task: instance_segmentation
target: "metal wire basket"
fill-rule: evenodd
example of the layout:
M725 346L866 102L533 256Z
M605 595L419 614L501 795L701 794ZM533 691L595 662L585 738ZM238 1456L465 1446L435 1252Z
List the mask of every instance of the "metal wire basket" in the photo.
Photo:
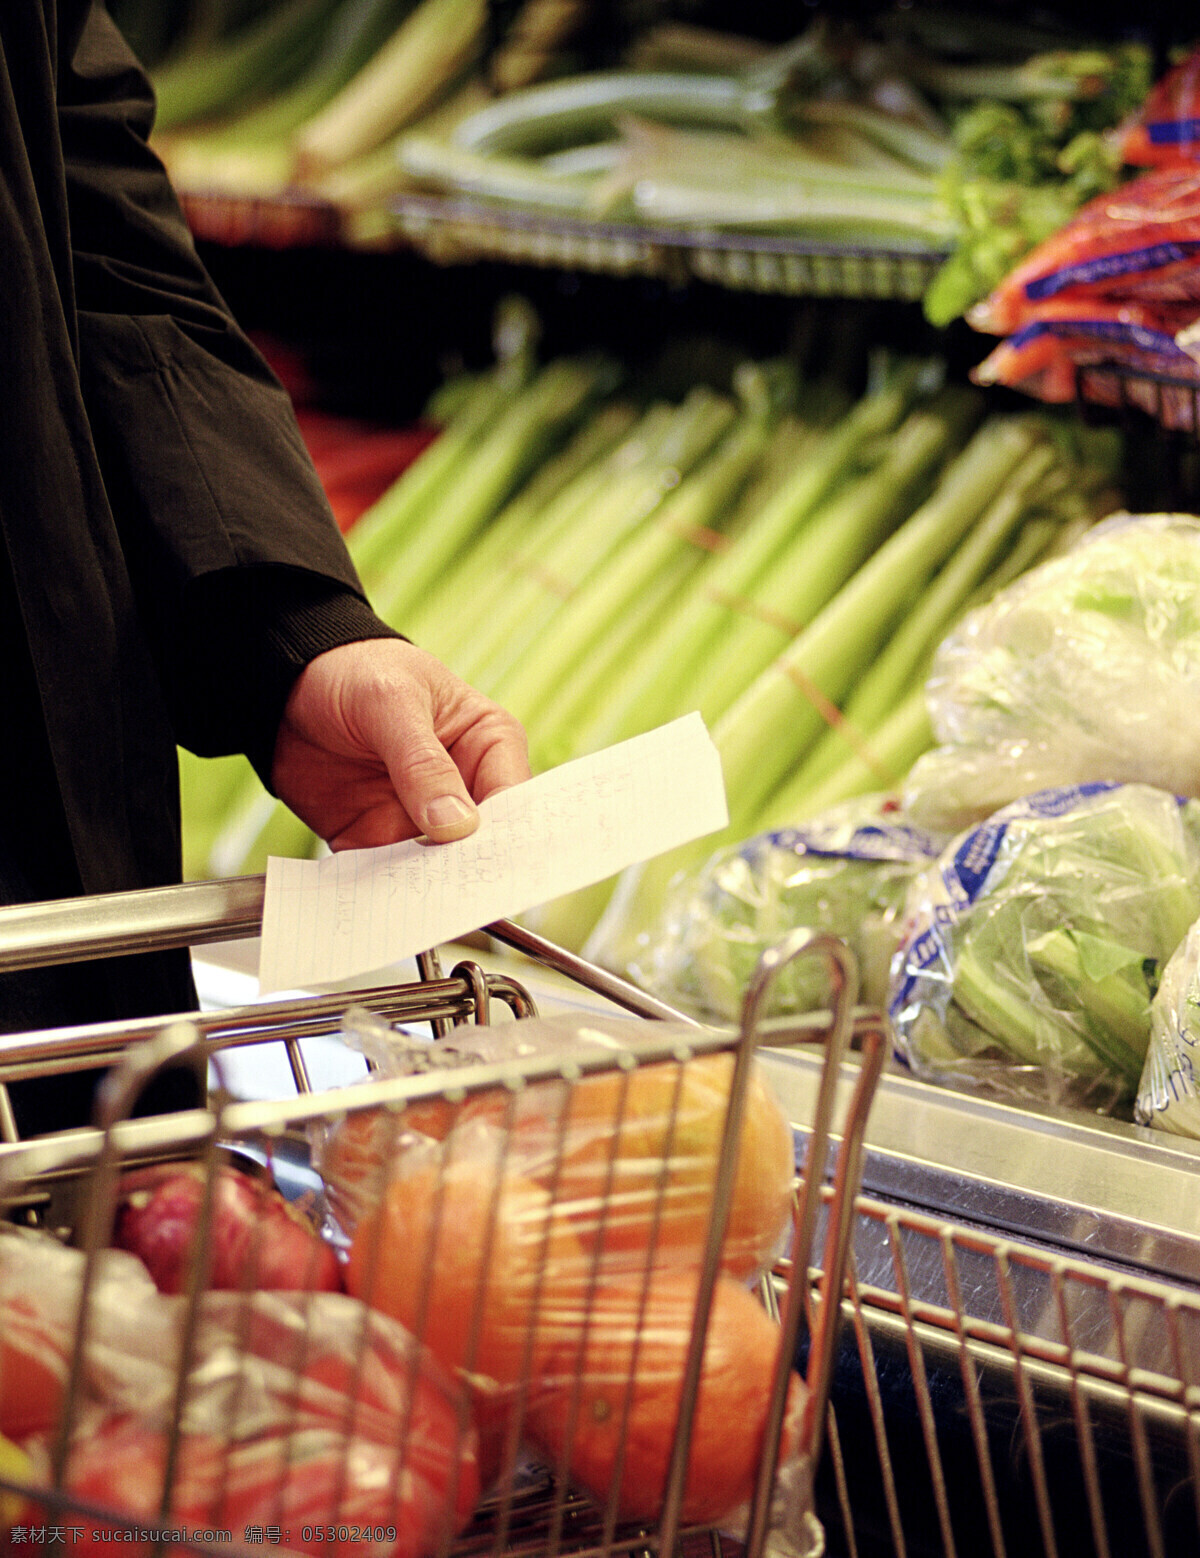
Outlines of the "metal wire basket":
M836 941L799 935L766 958L749 993L740 1033L682 1023L622 1018L619 1040L312 1092L300 1049L304 1035L338 1027L349 998L320 997L160 1023L13 1036L0 1045L0 1086L55 1065L112 1062L94 1126L0 1145L0 1195L13 1225L0 1236L0 1301L8 1321L29 1317L12 1296L29 1249L75 1263L60 1285L39 1276L36 1290L70 1317L59 1400L29 1469L0 1462L0 1488L35 1497L32 1517L18 1513L14 1539L136 1543L248 1552L264 1541L316 1551L521 1553L677 1552L700 1540L718 1551L727 1525L690 1515L691 1447L704 1402L707 1336L720 1300L725 1239L735 1193L736 1149L757 1049L760 1005L777 968L794 956L819 955L831 962L836 1000L830 1020L801 1026L795 1038L824 1043L827 1057L790 1231L797 1282L781 1294L779 1345L757 1432L739 1421L721 1425L726 1447L749 1448L753 1475L737 1528L746 1552L820 1550L807 1499L834 1354L841 1282L866 1113L883 1058L883 1035L871 1025L831 1184L826 1173L842 1062L854 1027L853 962ZM501 1166L516 1149L518 1101L550 1083L566 1117L590 1079L615 1078L621 1099L648 1067L681 1078L700 1061L728 1057L728 1101L711 1183L711 1208L691 1271L675 1395L669 1401L664 1479L651 1511L629 1511L617 1497L578 1491L573 1460L533 1456L507 1405L488 1473L489 1497L456 1503L473 1458L479 1460L477 1367L452 1373L378 1331L385 1321L350 1297L316 1291L302 1277L294 1294L262 1293L251 1284L252 1242L243 1287L219 1295L208 1287L222 1178L231 1162L281 1169L278 1184L306 1167L314 1131L378 1114L397 1136L430 1103L460 1112L473 1100L501 1101L489 1118ZM252 932L262 885L244 881L79 902L4 911L8 966ZM124 1174L190 1165L202 1189L180 1295L168 1298L115 1284L110 1238ZM294 1097L248 1102L213 1096L206 1107L139 1120L129 1110L156 1071L194 1055L282 1039L293 1055ZM512 1010L514 1035L534 1007L519 985L464 962L451 975L353 996L384 1016L433 1025L440 1034L489 1015L494 997ZM410 1524L412 1478L428 1462L431 1394L440 1403L444 1482L432 1525ZM459 1252L497 1249L507 1236L501 1213L507 1192L494 1187L476 1238L448 1211L445 1235ZM600 1333L608 1273L593 1264L575 1299L584 1335ZM450 1135L426 1148L438 1208L458 1170ZM426 1271L413 1333L425 1336L448 1291ZM353 1306L359 1327L332 1345L325 1328L330 1303ZM379 1499L357 1502L362 1458L384 1458ZM792 1360L804 1340L807 1413L794 1421ZM616 1444L617 1465L636 1460L638 1417L627 1416ZM475 1338L488 1323L485 1281L459 1327ZM313 1392L328 1386L336 1370L338 1415L313 1421ZM533 1386L527 1349L521 1374L502 1383L523 1402ZM826 1188L831 1198L820 1262L810 1259ZM132 1371L113 1330L136 1333ZM617 1366L628 1393L642 1378L630 1359ZM648 1250L656 1249L664 1215L657 1201ZM353 1266L359 1233L338 1228ZM595 969L594 983L620 996L622 987ZM548 1182L558 1183L565 1135ZM807 1276L817 1265L829 1275L812 1287Z

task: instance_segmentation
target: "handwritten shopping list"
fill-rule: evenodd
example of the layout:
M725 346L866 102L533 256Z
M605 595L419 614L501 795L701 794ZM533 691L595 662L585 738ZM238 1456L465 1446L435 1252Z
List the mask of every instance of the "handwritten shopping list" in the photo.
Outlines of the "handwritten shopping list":
M604 879L629 866L725 827L728 817L719 756L699 714L691 714L648 733L561 766L489 798L481 805L479 830L466 839L435 847L413 840L384 847L341 852L318 861L271 858L267 867L259 977L262 992L315 987L365 974Z

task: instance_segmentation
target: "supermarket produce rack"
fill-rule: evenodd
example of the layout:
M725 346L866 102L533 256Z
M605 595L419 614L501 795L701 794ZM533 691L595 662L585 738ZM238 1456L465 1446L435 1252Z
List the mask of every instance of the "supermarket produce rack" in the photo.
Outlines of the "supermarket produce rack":
M875 1097L855 1223L817 1503L834 1555L980 1558L1182 1558L1200 1551L1200 1145L1165 1133L1065 1111L1034 1110L929 1086L900 1071L884 1076ZM767 1075L793 1121L806 1118L816 1081L802 1053L766 1053Z
M191 1160L203 1165L209 1187L194 1240L182 1335L193 1338L202 1323L204 1253L212 1225L214 1176L228 1160L282 1166L281 1185L317 1129L373 1109L397 1114L422 1101L453 1103L500 1088L513 1098L540 1080L575 1086L582 1078L657 1064L681 1067L694 1056L732 1055L728 1104L660 1519L630 1531L545 1469L510 1463L466 1532L438 1549L466 1553L573 1553L722 1551L723 1532L684 1520L689 1445L704 1368L704 1343L734 1186L735 1146L759 1039L761 1014L776 971L795 956L822 956L828 963L835 997L830 1015L797 1026L795 1040L821 1042L826 1052L790 1236L794 1276L777 1307L777 1287L764 1279L759 1291L782 1320L781 1344L768 1404L752 1494L738 1546L751 1557L768 1547L811 1558L822 1544L806 1498L825 1412L840 1307L830 1297L841 1288L867 1113L885 1059L882 1027L854 1008L857 979L852 957L835 938L798 933L764 957L749 991L741 1031L708 1029L507 921L488 930L637 1015L616 1041L497 1063L435 1068L322 1093L312 1091L300 1047L303 1037L338 1029L349 1005L365 1007L392 1022L432 1025L436 1041L458 1025L485 1023L498 1000L518 1019L535 1015L534 1004L518 982L464 961L444 978L436 952L418 959L423 977L414 984L288 1000L228 1011L0 1038L0 1088L24 1078L85 1066L112 1065L98 1098L95 1125L20 1142L8 1108L0 1151L0 1199L10 1219L79 1245L85 1259L63 1418L51 1464L57 1478L64 1472L73 1409L79 1404L89 1336L103 1325L92 1305L115 1215L118 1174L127 1167ZM242 879L0 910L0 968L8 970L251 935L260 927L263 880ZM205 1108L133 1119L132 1104L159 1070L198 1055L208 1059L225 1047L282 1040L292 1060L294 1098L237 1102L217 1091ZM782 1510L778 1481L792 1361L803 1349L809 1395ZM58 1482L30 1484L0 1465L0 1490L34 1492L55 1525L97 1512ZM841 1125L836 1170L826 1183L842 1066L856 1028L863 1058ZM165 1464L184 1465L183 1411L192 1375L179 1364ZM811 1257L819 1229L824 1253Z

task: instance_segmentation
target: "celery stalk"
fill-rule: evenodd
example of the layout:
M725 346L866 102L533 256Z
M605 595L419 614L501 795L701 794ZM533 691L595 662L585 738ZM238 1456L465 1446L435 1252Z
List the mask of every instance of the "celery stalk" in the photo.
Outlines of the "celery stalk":
M531 757L535 770L541 771L577 755L574 738L576 709L584 707L618 664L640 652L657 618L684 584L695 560L680 554L664 564L604 634L583 657L564 665L557 685L538 709L522 717L529 733ZM505 707L520 707L504 690Z
M926 666L941 637L964 608L995 562L999 552L1023 518L1030 495L1056 462L1056 452L1051 444L1041 444L1026 457L942 569L923 590L916 605L857 684L842 711L844 723L835 723L819 740L814 750L785 786L794 807L807 787L815 787L841 764L864 736L869 747L871 734L909 688L916 673Z
M927 410L914 410L889 441L880 465L825 505L744 602L732 601L726 611L726 628L713 641L708 656L688 683L688 699L712 725L860 567L932 483L942 462L952 454L966 426L978 414L978 401L949 389Z
M867 751L848 751L841 762L818 783L787 782L769 799L760 821L763 829L788 827L815 816L842 801L877 791L898 788L914 761L932 746L934 738L923 682L917 682L871 732Z
M493 590L499 591L499 575L507 556L530 533L537 519L583 472L596 465L631 428L638 415L628 402L612 402L599 408L559 452L546 461L519 490L455 568L408 616L407 629L413 639L443 659L451 659L478 614L486 611ZM470 612L463 611L463 602L470 602Z
M1072 1001L1078 1002L1083 1018L1082 1036L1104 1065L1120 1073L1131 1090L1138 1085L1149 1039L1151 992L1145 978L1142 958L1115 944L1110 950L1121 966L1097 976L1087 966L1079 944L1081 934L1062 927L1026 942L1026 951L1033 969L1065 985Z
M369 593L424 513L430 511L454 477L459 466L498 419L513 396L528 380L531 370L528 354L520 353L491 372L471 390L467 400L443 431L360 518L349 535L348 547L364 584Z
M777 660L754 681L719 721L713 736L722 754L732 818L739 831L748 832L774 790L796 766L824 727L825 718L813 697L835 700L843 695L894 619L926 575L958 543L1003 482L1007 480L1041 436L1029 421L991 418L951 466L930 498L881 546Z
M296 136L297 161L302 170L322 170L362 155L411 122L474 62L483 43L488 11L487 0L422 0L369 62Z
M473 681L503 653L514 632L518 631L528 605L529 574L542 558L552 555L603 495L628 490L630 481L661 464L659 453L677 417L677 408L664 401L652 403L605 458L583 470L537 515L528 530L506 547L493 579L475 609L470 630L457 644L453 664L458 673Z
M503 684L502 701L519 719L534 721L546 698L562 686L563 678L609 637L663 570L682 557L698 564L706 555L691 537L698 533L715 533L766 447L773 424L770 415L746 414L599 571L595 571L566 603L536 642L536 651L525 658Z
M560 438L564 437L598 391L612 378L608 365L601 359L560 359L547 365L504 413L480 445L467 468L423 525L416 529L403 550L375 586L374 607L385 620L403 629L405 614L435 585L461 548L500 507Z
M153 74L156 102L156 127L159 133L199 119L243 111L248 97L261 98L288 83L307 67L319 50L340 0L286 0L228 37L213 42L209 48L189 49L158 67Z
M499 697L504 677L532 649L561 606L563 597L581 586L592 570L609 558L624 538L647 520L692 467L723 434L737 414L731 400L701 386L691 392L676 413L656 460L645 469L636 469L599 499L556 544L535 558L536 570L513 592L507 605L511 628L492 663L482 667L477 677L483 689Z
M598 716L590 722L586 743L596 749L653 727L674 712L680 712L694 668L703 664L728 617L727 601L745 596L851 469L866 445L894 430L907 410L916 391L919 369L907 363L861 400L796 466L791 479L783 482L728 552L713 558L698 575L686 598L655 637L652 650L617 681Z

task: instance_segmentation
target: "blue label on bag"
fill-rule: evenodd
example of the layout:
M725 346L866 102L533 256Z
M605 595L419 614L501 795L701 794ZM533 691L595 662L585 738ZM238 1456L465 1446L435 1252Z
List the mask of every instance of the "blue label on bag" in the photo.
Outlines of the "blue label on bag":
M1016 349L1044 335L1065 338L1084 336L1115 344L1132 344L1149 353L1178 357L1190 365L1192 361L1176 344L1173 335L1138 324L1098 319L1038 320L1015 332L1009 339L1009 344Z
M750 840L741 852L744 858L751 858L761 844L797 854L870 861L918 864L936 859L946 841L908 824L865 823L854 826L833 822L806 827L783 829L769 833L761 840Z
M1139 272L1155 271L1188 259L1200 249L1200 241L1162 243L1138 249L1118 252L1069 265L1027 282L1024 288L1025 294L1031 301L1048 298L1074 285L1085 285L1111 278Z
M1149 139L1154 145L1179 145L1200 139L1200 119L1193 118L1149 122L1146 126Z

